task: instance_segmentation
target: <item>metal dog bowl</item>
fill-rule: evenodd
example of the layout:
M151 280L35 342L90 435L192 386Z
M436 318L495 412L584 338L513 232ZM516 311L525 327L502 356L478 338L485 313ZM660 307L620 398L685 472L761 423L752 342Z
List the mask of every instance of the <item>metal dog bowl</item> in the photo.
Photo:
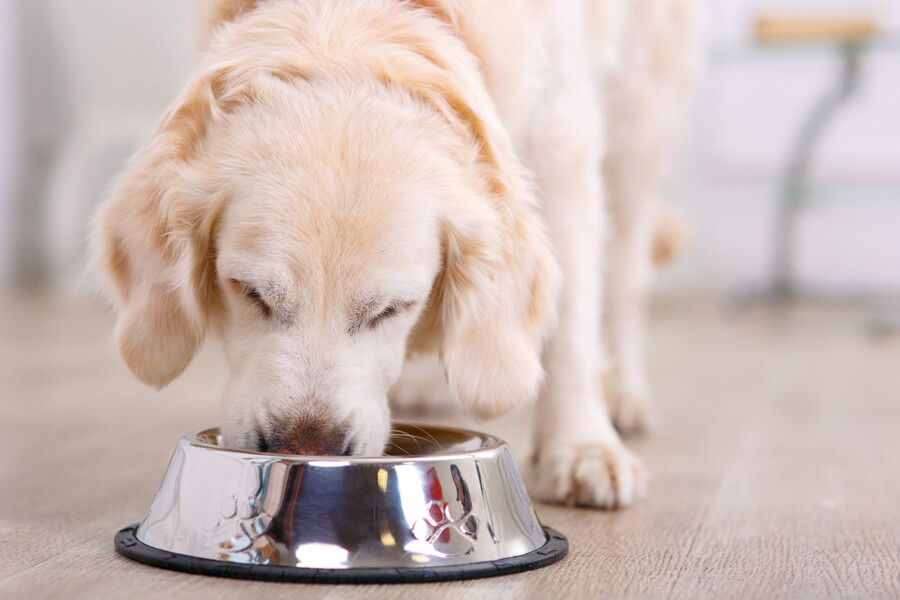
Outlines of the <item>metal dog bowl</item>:
M465 430L401 425L391 443L391 456L372 458L288 455L244 452L223 447L217 427L188 434L178 443L167 473L143 522L117 532L116 548L122 555L150 565L195 573L262 580L336 582L388 582L454 580L519 572L551 564L565 556L569 544L563 535L540 524L506 443L492 436Z

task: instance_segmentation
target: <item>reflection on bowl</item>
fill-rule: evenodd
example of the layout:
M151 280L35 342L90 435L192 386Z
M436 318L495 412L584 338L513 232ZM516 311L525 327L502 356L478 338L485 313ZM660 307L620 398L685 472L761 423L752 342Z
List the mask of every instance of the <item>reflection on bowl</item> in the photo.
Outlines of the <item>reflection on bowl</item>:
M260 579L382 581L454 579L519 571L551 563L563 557L568 546L564 536L541 526L523 486L508 446L493 436L457 429L400 425L391 445L392 455L376 458L305 456L245 452L222 447L218 428L191 433L179 441L165 478L144 520L138 526L124 529L117 537L117 549L127 556L159 566L189 571Z

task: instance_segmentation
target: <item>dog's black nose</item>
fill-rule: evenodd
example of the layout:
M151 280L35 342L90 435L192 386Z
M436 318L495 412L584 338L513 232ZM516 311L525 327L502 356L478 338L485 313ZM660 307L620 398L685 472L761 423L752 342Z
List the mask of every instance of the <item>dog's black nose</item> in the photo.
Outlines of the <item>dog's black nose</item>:
M350 455L351 451L347 440L346 429L342 426L338 426L315 419L306 419L283 425L274 424L267 434L260 434L261 445L260 451L281 454L332 456Z

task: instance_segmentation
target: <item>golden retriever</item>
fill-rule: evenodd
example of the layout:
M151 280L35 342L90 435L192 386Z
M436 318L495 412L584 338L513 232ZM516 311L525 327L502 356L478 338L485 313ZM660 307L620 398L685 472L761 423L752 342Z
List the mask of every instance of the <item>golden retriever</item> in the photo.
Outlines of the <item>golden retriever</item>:
M681 95L680 74L688 72L696 0L209 0L209 41L194 75L100 208L95 225L96 249L121 309L115 337L124 360L140 380L163 387L185 368L210 329L222 337L230 369L223 432L227 445L255 450L310 454L379 455L391 431L387 394L412 352L436 352L452 392L468 413L491 419L536 396L534 495L541 499L604 507L630 505L644 490L645 472L612 427L641 428L649 416L641 350L641 307L652 242L653 202L672 111ZM610 197L609 286L602 286L605 227L604 184ZM603 327L604 294L609 317Z

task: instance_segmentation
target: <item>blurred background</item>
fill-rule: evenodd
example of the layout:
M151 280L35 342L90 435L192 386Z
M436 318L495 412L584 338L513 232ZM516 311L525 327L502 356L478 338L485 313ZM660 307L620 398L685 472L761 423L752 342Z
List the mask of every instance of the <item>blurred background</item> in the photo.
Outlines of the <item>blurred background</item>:
M870 19L879 32L860 46L855 88L820 125L810 151L803 205L792 226L792 278L797 290L822 298L885 298L900 290L900 54L900 4L893 0L717 0L708 4L706 73L696 94L692 118L668 181L666 198L692 222L693 241L677 263L663 274L656 293L662 297L709 293L737 297L772 284L779 207L784 199L785 173L801 132L823 100L838 85L842 67L841 43L824 40L778 44L757 44L755 26L760 15ZM5 289L36 286L66 294L90 294L91 286L82 281L85 259L86 224L109 180L132 150L146 139L155 121L188 77L192 61L192 3L179 0L124 2L117 0L0 0L0 286Z
M665 184L664 199L690 222L690 243L658 279L649 323L648 370L662 424L654 434L625 441L653 473L650 493L635 510L594 513L540 506L540 516L572 536L572 572L599 594L653 597L832 597L847 582L838 597L897 597L900 538L900 334L900 280L900 2L896 0L707 0L706 71L696 90L691 115ZM88 223L109 182L132 151L147 140L155 122L186 81L193 61L192 0L0 0L0 390L0 457L0 508L0 597L133 598L137 590L176 589L172 598L197 598L198 588L219 599L260 595L256 589L203 580L147 579L123 559L113 563L111 533L144 514L180 435L221 421L227 368L217 345L207 344L183 374L161 391L142 384L125 368L112 342L115 316L95 299L92 281L84 278ZM528 407L496 424L475 423L459 415L458 424L492 431L511 443L521 469L530 464ZM786 16L808 24L778 29ZM416 421L445 420L447 416L425 414Z
M806 156L808 165L793 230L793 279L797 290L819 298L889 297L900 290L900 121L897 117L900 101L900 4L887 0L718 0L708 3L707 74L696 94L692 124L670 182L670 200L678 204L696 225L694 245L664 278L661 291L704 289L737 294L772 284L779 206L785 203L788 170L799 152ZM850 92L839 94L846 63L842 44L836 38L765 44L755 42L757 20L782 16L832 20L869 20L879 32L860 46ZM799 149L804 131L814 130L807 148Z

